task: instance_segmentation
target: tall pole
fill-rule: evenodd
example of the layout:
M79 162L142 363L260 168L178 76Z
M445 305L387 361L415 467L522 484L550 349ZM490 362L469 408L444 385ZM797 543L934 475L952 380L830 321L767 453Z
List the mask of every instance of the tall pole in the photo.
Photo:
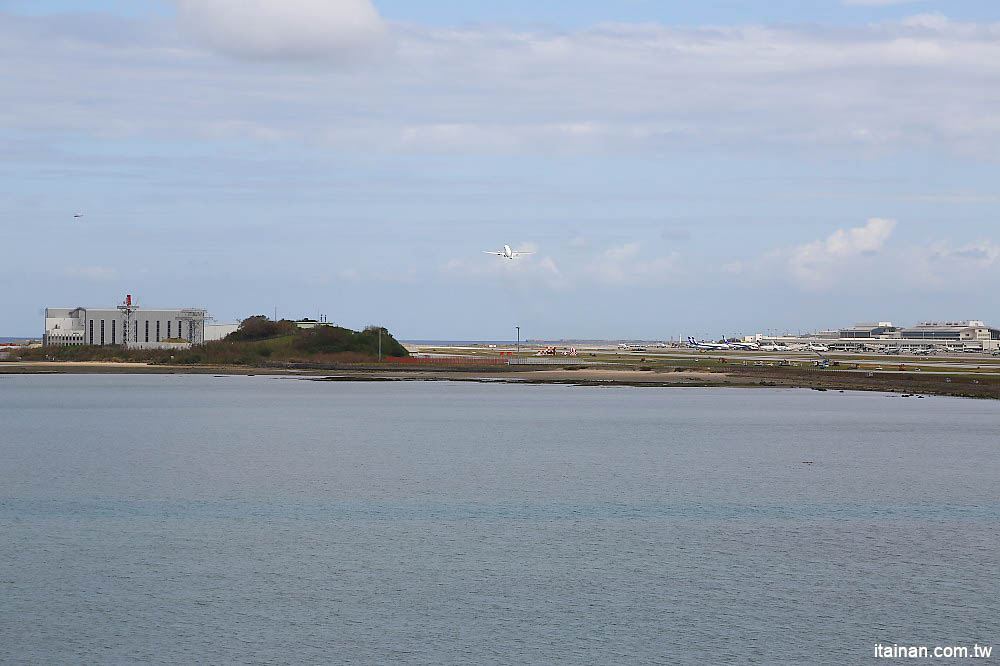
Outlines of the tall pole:
M517 332L517 341L516 348L518 354L519 352L519 346L520 334L519 336L520 330L520 326L516 326Z
M380 363L382 356L382 348L381 350L382 342L382 327L380 327L379 330L378 353L378 359Z

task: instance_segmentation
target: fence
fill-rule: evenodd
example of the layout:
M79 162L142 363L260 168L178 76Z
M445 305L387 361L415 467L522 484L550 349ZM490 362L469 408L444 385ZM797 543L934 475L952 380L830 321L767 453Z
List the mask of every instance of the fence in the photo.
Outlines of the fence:
M457 355L453 356L423 356L397 357L385 358L383 362L400 365L411 366L467 366L471 367L494 366L506 366L510 360L506 357L494 356Z
M439 366L462 366L474 367L493 366L556 365L560 366L584 364L584 360L575 357L557 356L518 356L502 355L455 355L415 356L384 359L384 362L408 366L434 367Z

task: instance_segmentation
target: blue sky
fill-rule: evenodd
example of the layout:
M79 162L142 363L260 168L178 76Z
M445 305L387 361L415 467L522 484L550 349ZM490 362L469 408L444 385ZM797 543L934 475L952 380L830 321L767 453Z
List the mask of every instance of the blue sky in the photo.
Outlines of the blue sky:
M841 0L703 0L699 2L666 2L659 0L512 0L485 2L469 2L465 0L377 0L374 5L385 19L435 25L458 25L470 23L539 24L566 27L582 27L604 22L652 22L677 25L689 25L749 23L796 23L847 24L896 19L923 12L941 12L955 19L989 21L997 19L997 4L991 0L932 0L848 2ZM162 0L88 0L85 11L126 16L171 15L174 7ZM0 0L0 9L21 14L47 15L81 12L80 0Z
M38 334L44 306L112 305L128 291L150 306L203 306L222 321L278 309L283 316L325 315L351 327L380 321L405 338L501 339L519 323L527 337L663 337L813 329L872 319L982 318L1000 323L991 294L1000 286L1000 243L997 238L1000 81L1000 20L988 2L576 2L443 2L144 0L90 2L83 16L78 3L0 0L0 54L9 73L0 83L0 225L3 335ZM506 264L480 252L507 243L537 254Z

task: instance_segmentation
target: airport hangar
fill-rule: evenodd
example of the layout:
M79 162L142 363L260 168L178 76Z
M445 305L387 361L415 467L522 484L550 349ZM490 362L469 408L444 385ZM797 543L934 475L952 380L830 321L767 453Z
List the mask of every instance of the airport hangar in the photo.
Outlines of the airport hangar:
M128 348L147 349L167 349L202 344L206 339L206 322L209 318L205 309L194 308L174 309L140 309L129 304L130 312L123 306L112 308L46 308L43 346L112 345L127 344Z
M920 349L944 349L991 352L1000 349L1000 329L990 327L980 320L961 320L963 321L922 322L910 327L898 327L887 321L859 323L851 327L821 332L807 336L760 336L760 340L791 343L814 344L818 342L832 349L847 351L862 351L866 348L879 350L894 349L909 351Z

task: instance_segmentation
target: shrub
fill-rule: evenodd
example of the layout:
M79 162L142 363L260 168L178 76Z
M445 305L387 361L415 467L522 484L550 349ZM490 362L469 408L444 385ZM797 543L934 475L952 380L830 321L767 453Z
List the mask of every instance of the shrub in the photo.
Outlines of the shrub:
M299 330L293 322L287 320L273 321L262 314L244 319L237 330L226 336L225 340L232 341L254 341L294 334Z

